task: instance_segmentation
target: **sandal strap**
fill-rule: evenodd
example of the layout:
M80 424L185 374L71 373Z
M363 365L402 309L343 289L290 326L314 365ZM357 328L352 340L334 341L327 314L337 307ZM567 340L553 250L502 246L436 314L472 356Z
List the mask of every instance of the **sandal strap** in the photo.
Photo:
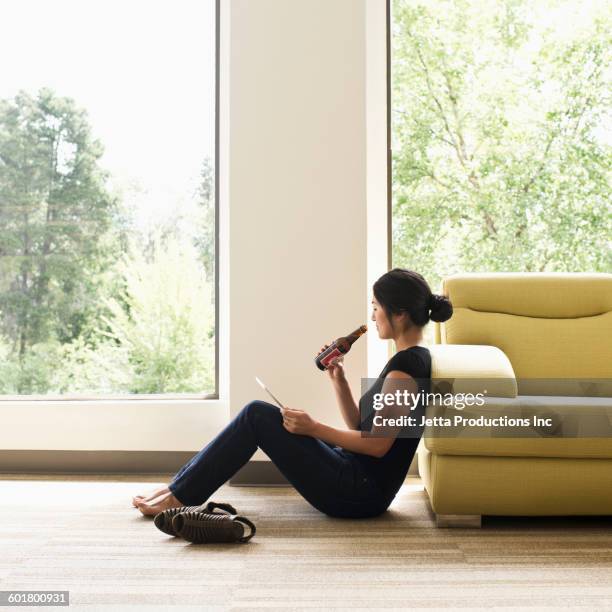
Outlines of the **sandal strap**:
M244 523L249 527L251 531L250 531L249 535L241 537L238 541L243 542L247 542L254 536L256 532L256 528L254 524L250 520L245 517L241 516L234 516L233 520Z
M206 511L210 513L214 513L214 510L217 508L229 514L233 515L237 514L237 510L229 503L225 503L210 501L206 506Z

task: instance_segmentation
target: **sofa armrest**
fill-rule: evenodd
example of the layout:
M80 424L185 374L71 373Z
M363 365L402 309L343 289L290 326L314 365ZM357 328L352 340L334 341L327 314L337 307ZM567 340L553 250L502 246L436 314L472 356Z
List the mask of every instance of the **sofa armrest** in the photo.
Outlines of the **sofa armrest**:
M444 389L453 393L481 393L486 391L487 396L511 398L517 397L518 391L515 373L509 360L505 353L497 347L485 345L470 345L438 344L428 346L432 360L432 367L431 374L433 386L432 391L436 389Z

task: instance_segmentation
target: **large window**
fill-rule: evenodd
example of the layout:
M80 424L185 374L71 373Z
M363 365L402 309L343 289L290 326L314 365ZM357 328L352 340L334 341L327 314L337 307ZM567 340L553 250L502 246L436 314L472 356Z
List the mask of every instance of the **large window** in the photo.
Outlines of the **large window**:
M215 0L51 0L8 0L0 6L0 57L4 58L0 75L0 396L81 397L216 394L216 259L215 255L216 29Z
M495 271L612 271L612 218L610 214L611 122L611 48L612 14L608 1L590 0L392 0L391 68L393 176L393 264L419 270L437 290L443 277L456 272Z

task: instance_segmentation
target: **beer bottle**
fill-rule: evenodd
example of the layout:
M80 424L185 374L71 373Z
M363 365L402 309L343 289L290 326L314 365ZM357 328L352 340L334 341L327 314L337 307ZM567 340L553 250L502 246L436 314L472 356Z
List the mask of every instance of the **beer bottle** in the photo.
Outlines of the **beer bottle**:
M345 354L348 353L351 347L356 340L367 331L367 325L363 325L347 336L338 338L329 346L317 355L315 359L315 363L318 368L323 371L327 369L331 362Z

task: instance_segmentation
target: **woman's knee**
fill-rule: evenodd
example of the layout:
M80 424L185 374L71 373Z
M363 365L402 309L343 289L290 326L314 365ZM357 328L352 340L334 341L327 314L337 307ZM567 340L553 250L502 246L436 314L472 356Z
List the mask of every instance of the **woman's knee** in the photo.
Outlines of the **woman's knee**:
M279 408L267 402L260 400L253 400L246 404L241 411L240 415L242 416L254 424L259 421L266 420L271 420L282 421L282 419Z

